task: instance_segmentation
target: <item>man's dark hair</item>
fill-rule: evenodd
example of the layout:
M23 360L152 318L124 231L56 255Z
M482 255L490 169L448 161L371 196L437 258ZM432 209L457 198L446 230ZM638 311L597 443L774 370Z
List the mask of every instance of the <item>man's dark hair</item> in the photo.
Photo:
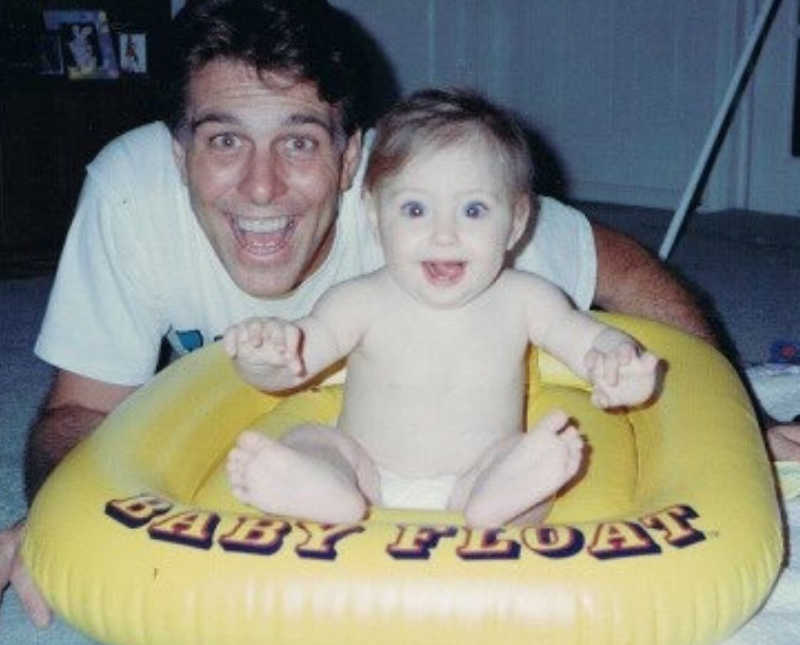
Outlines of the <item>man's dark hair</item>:
M315 82L320 99L340 109L343 130L349 137L363 122L368 60L360 51L361 35L356 24L350 17L329 5L326 0L189 0L174 20L169 65L165 91L165 121L175 136L185 126L187 90L192 75L213 60L243 62L261 72L288 73L300 80Z

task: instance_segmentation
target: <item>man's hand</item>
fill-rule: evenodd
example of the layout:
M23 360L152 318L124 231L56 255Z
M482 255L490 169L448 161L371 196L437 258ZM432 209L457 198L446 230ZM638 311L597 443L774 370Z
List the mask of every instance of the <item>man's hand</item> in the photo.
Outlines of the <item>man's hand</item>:
M48 626L51 619L51 612L46 602L28 572L21 558L20 549L25 528L25 520L21 520L13 526L0 532L0 593L9 584L15 590L31 621L36 627L41 628Z

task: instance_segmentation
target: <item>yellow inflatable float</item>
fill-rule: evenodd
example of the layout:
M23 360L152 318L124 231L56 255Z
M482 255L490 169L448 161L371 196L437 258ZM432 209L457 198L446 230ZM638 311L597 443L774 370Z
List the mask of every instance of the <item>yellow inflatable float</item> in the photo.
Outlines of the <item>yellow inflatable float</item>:
M466 530L456 514L375 509L368 520L349 525L322 525L291 518L266 516L237 503L229 493L221 465L240 430L253 424L275 434L303 419L334 420L339 402L338 388L322 386L281 400L257 393L238 379L219 346L208 347L176 363L135 394L57 468L32 505L23 553L26 562L50 603L65 619L98 640L123 645L382 643L683 645L720 642L756 611L772 586L782 558L782 536L772 475L748 398L731 366L709 345L654 323L604 316L629 331L669 362L664 391L654 406L624 414L603 413L590 406L584 384L543 352L531 362L529 416L538 416L557 404L571 413L590 444L588 463L579 481L562 493L544 527Z

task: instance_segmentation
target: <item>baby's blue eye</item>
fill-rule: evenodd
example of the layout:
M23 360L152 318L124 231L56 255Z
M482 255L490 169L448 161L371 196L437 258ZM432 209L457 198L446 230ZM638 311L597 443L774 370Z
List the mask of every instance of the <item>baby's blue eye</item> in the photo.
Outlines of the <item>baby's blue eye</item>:
M465 207L464 212L465 215L470 218L478 218L482 216L488 212L488 207L484 203L480 202L471 202Z
M425 213L425 209L424 205L417 201L410 201L402 204L401 211L407 216L413 218L422 217Z

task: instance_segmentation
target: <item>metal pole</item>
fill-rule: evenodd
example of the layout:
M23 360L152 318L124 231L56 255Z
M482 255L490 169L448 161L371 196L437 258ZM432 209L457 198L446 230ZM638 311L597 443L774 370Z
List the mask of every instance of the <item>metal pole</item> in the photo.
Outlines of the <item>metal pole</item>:
M699 184L707 169L725 123L734 108L735 99L747 70L755 55L757 46L768 29L770 16L780 0L765 0L755 22L754 27L739 60L722 102L713 122L703 147L677 209L673 216L659 251L659 257L665 261L669 255L698 188Z

